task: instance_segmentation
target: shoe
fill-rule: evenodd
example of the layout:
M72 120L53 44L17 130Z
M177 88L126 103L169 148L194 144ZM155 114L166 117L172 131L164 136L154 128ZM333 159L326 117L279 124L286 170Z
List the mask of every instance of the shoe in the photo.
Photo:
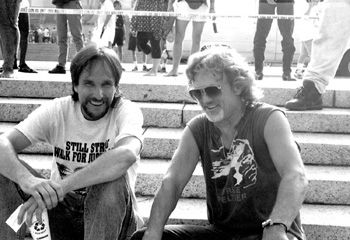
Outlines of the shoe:
M14 71L15 70L18 69L18 66L16 62L15 62L13 66Z
M265 75L261 72L256 72L255 75L255 80L262 80L264 76Z
M166 67L162 67L162 68L157 71L160 73L166 73Z
M289 110L303 111L306 110L321 110L323 107L322 95L319 93L315 86L314 82L308 80L304 80L303 85L301 88L299 88L294 98L285 103L285 107Z
M64 67L57 65L56 67L49 71L49 73L54 74L64 74L66 73L66 69L65 71Z
M283 73L282 77L283 81L296 81L296 79L292 78L290 73Z
M19 68L18 72L19 70L19 72L30 73L36 73L38 72L34 70L29 67L25 64L24 65L20 65Z
M132 72L137 71L138 71L138 67L136 66L130 71L134 71Z
M147 68L146 64L145 66L144 64L143 67L142 71L147 72L152 68Z
M303 69L296 69L296 71L294 73L294 77L297 79L302 79L303 78L303 74L305 70Z

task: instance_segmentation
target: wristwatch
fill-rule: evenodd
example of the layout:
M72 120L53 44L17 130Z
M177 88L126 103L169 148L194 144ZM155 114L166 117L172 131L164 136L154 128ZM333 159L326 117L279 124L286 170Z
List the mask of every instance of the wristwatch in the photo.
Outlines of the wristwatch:
M286 226L287 225L281 222L275 222L271 219L267 219L266 221L262 222L262 227L263 229L270 226L279 225L283 226L285 230L285 232L288 232L288 227Z

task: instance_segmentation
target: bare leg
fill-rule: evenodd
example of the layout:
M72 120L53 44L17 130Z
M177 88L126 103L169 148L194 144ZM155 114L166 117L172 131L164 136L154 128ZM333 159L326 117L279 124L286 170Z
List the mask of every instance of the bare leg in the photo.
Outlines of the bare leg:
M176 19L175 30L176 28L175 39L173 49L173 66L172 70L165 76L177 76L178 74L178 69L180 62L182 54L182 44L185 36L185 32L189 21L177 20Z
M160 64L160 58L158 59L152 59L153 64L152 69L145 74L143 75L146 76L156 76L157 74L158 69Z
M121 63L123 58L122 50L122 46L118 46L118 56Z
M205 22L193 22L192 40L192 44L191 53L192 54L199 51L200 47L201 38Z

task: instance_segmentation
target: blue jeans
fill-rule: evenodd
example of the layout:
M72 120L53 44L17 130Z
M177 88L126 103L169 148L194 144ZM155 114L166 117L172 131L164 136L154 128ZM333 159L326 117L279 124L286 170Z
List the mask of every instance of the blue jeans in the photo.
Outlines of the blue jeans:
M55 208L48 211L49 217L49 222L52 240L105 240L120 240L129 239L132 234L136 229L136 219L133 210L132 204L131 190L125 178L126 177L122 177L117 180L96 185L89 187L86 195L71 193L67 194L63 202L60 202ZM23 239L23 228L17 235L5 222L7 219L18 206L29 197L25 194L10 180L0 175L0 239L12 240L17 239ZM35 171L26 164L23 163L34 175L39 176Z
M257 235L243 236L238 235L234 236L235 235L228 234L217 228L211 225L207 226L187 225L166 225L163 233L162 240L259 240L263 237L261 235ZM134 233L131 240L141 240L144 234L145 228Z
M295 50L294 41L292 36L294 28L294 20L284 19L278 19L277 21L279 30L282 36L282 40L281 43L283 55L282 61L283 65L283 73L287 74L291 72L291 66ZM273 19L257 19L257 25L256 30L254 38L254 46L253 51L255 62L255 72L262 73L263 71L264 54L266 46L266 40L271 28L272 23ZM294 3L283 3L271 4L260 2L259 5L259 14L275 14L275 10L277 9L277 14L282 15L294 15Z
M57 32L59 49L58 64L60 66L65 67L67 59L68 49L68 27L67 22L69 25L69 27L77 52L81 50L83 47L82 28L81 15L75 14L77 15L65 14L57 14ZM57 8L70 9L82 9L81 1L75 0L67 3L62 6L57 6Z
M18 45L19 34L18 29L18 23L19 7L21 0L0 0L0 34L1 42L0 40L1 51L4 59L3 68L4 72L13 72L13 68L14 60L16 49Z
M350 0L325 0L324 2L323 13L320 18L319 32L317 36L313 41L310 62L304 74L304 80L310 80L314 82L317 89L320 93L324 93L327 85L328 85L330 80L334 78L335 74L340 63L343 55L347 49L348 44L350 40Z

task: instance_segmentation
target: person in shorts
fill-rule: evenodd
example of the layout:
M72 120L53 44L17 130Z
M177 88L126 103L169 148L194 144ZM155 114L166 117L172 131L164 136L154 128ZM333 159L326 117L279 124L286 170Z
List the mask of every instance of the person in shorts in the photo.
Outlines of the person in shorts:
M137 61L136 52L136 47L140 53L142 51L138 45L137 42L137 37L136 39L137 33L135 32L130 32L129 37L128 46L128 50L132 51L132 58L134 67L133 67L132 71L138 71ZM143 68L142 66L142 71L146 72L149 70L146 64L146 56L143 52L142 54L142 62Z
M175 40L173 48L173 65L172 69L166 76L178 76L178 68L180 63L182 52L182 45L185 35L186 29L188 24L192 19L192 41L191 54L199 51L200 47L201 37L205 23L208 18L195 18L191 19L191 15L194 14L215 13L215 0L210 0L210 6L208 6L207 0L170 0L168 4L168 11L173 11L177 13L182 13L182 15L177 17L175 25L176 32L175 36Z
M116 17L115 34L114 39L112 44L112 48L114 48L115 45L117 45L118 51L117 50L119 59L122 63L123 55L122 48L124 44L125 38L125 28L124 19L122 15L117 15ZM122 8L120 1L116 0L113 4L115 10L121 10Z

